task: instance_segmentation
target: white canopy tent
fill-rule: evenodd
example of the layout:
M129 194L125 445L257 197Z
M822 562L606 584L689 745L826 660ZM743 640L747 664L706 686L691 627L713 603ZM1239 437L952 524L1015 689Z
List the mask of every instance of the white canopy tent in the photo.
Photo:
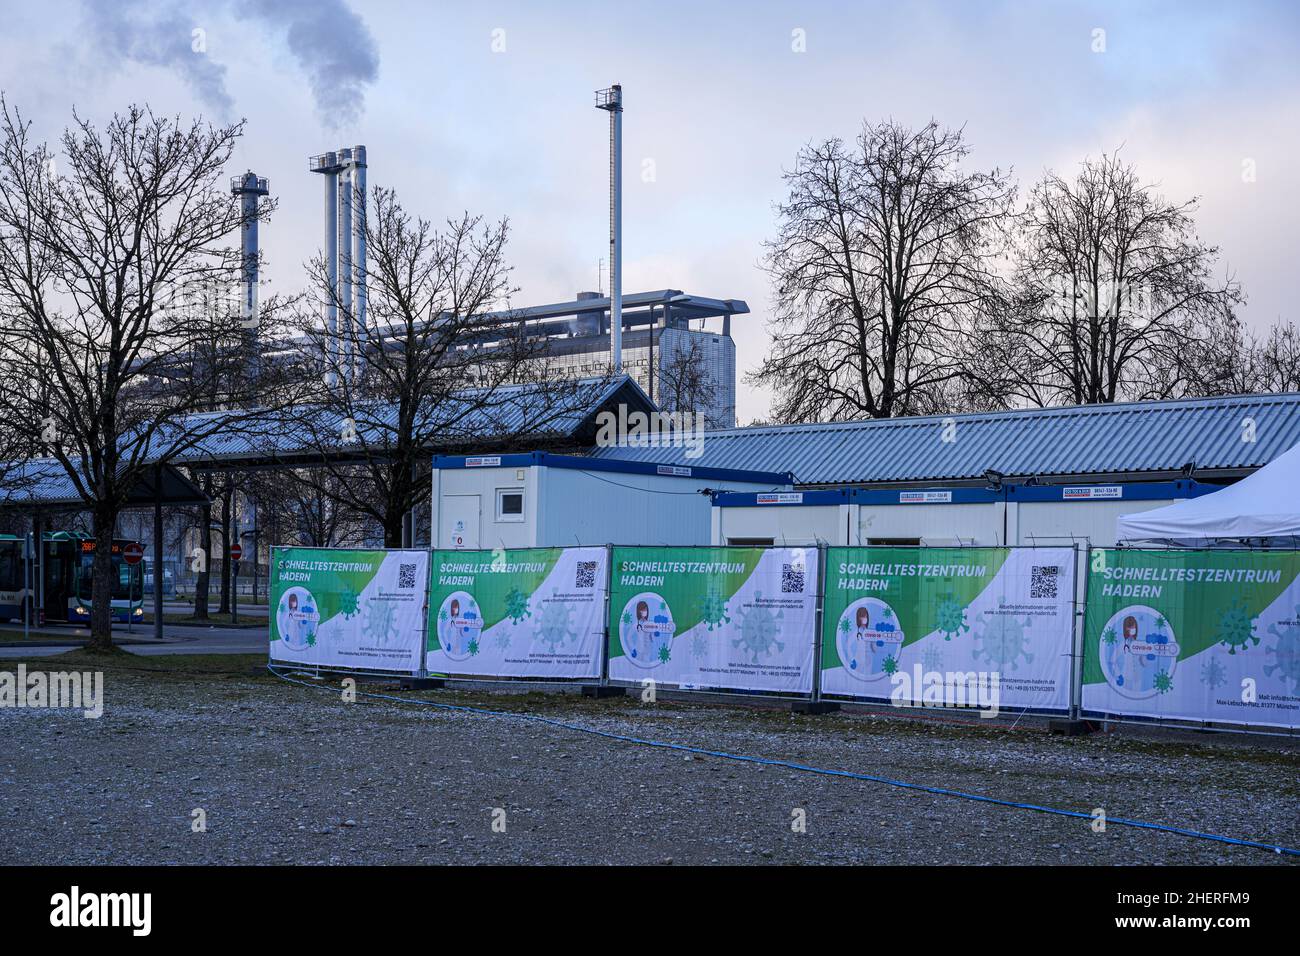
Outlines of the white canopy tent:
M1153 541L1182 547L1267 545L1275 547L1300 547L1300 445L1293 447L1253 474L1217 492L1145 512L1120 516L1116 523L1117 542Z

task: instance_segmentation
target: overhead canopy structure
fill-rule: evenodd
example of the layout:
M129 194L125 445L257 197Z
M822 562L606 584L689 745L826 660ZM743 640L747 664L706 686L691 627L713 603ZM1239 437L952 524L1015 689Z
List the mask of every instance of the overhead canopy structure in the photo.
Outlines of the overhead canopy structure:
M1300 445L1296 445L1253 474L1217 492L1149 511L1121 516L1117 520L1117 540L1123 542L1155 542L1186 547L1266 544L1279 547L1296 547L1300 541Z
M620 406L649 414L658 408L630 376L614 376L501 386L488 390L468 388L450 396L430 412L440 424L435 430L425 421L416 423L422 433L436 432L433 444L423 450L431 454L469 450L483 452L520 445L551 450L584 447L595 442L601 412L616 412ZM335 409L304 406L251 415L213 432L173 459L176 463L204 470L310 466L327 458L337 461L382 457L385 448L396 443L399 409L394 402L358 403L353 410L356 441L346 442L339 438L345 418ZM205 433L204 419L223 421L229 416L217 412L191 415L183 429Z
M51 459L40 459L9 468L0 484L0 510L27 514L85 508L85 503L62 465ZM129 488L126 504L128 508L150 507L159 504L170 506L200 505L207 502L209 498L176 467L168 464L144 469L141 478Z

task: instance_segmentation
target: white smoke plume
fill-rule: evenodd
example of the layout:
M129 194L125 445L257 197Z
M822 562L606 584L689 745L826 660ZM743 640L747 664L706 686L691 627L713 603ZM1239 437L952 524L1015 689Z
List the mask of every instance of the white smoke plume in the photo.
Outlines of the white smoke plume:
M321 124L334 130L355 123L364 112L366 88L378 77L379 54L365 21L343 0L190 0L181 3L162 0L82 0L86 19L106 62L133 62L170 69L183 78L205 105L225 118L236 106L226 87L226 66L216 59L213 51L196 50L195 30L206 30L224 14L263 25L284 42L308 80Z

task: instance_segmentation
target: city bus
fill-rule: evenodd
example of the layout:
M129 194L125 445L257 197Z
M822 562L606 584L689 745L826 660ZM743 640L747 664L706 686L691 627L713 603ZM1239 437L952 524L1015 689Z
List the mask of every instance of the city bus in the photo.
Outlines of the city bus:
M89 624L92 599L92 566L96 545L93 537L75 532L58 531L43 534L43 617L46 622L68 621L72 623ZM37 606L39 598L29 598L31 591L26 587L23 554L24 538L12 535L0 535L0 619L22 621L24 600ZM143 617L143 589L142 564L128 565L123 558L123 549L131 542L127 539L114 539L112 545L112 619L119 622L138 621ZM34 616L31 623L39 623Z
M88 624L90 619L92 596L92 567L96 546L94 538L83 534L68 532L55 532L44 535L44 604L47 621L60 620L60 614L70 622ZM114 621L140 620L143 616L143 597L142 564L128 565L123 558L123 548L132 542L128 539L112 539L112 612Z
M24 604L30 592L27 585L23 554L24 539L18 536L9 534L0 534L0 621L22 621L24 613Z

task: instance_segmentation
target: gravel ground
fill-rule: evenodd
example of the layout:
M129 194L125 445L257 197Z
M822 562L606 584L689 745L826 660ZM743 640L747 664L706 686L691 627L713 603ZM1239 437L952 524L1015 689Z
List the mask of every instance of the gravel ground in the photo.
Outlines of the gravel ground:
M254 660L228 657L115 661L106 667L105 716L95 721L62 711L0 710L0 864L310 863L542 863L1247 864L1295 862L1297 858L1116 825L1094 834L1088 822L846 779L643 747L534 723L383 702L342 703L337 696L259 676ZM797 716L781 711L619 699L595 701L568 695L439 691L407 696L541 714L607 731L860 772L1018 801L1137 819L1300 847L1300 754L1294 742L1124 731L1081 738L1050 737L1041 727L997 729L891 716ZM88 666L79 652L60 659L59 669ZM190 829L195 808L206 811L207 832ZM791 829L795 809L805 811L806 833ZM492 829L497 809L504 809L505 833Z

